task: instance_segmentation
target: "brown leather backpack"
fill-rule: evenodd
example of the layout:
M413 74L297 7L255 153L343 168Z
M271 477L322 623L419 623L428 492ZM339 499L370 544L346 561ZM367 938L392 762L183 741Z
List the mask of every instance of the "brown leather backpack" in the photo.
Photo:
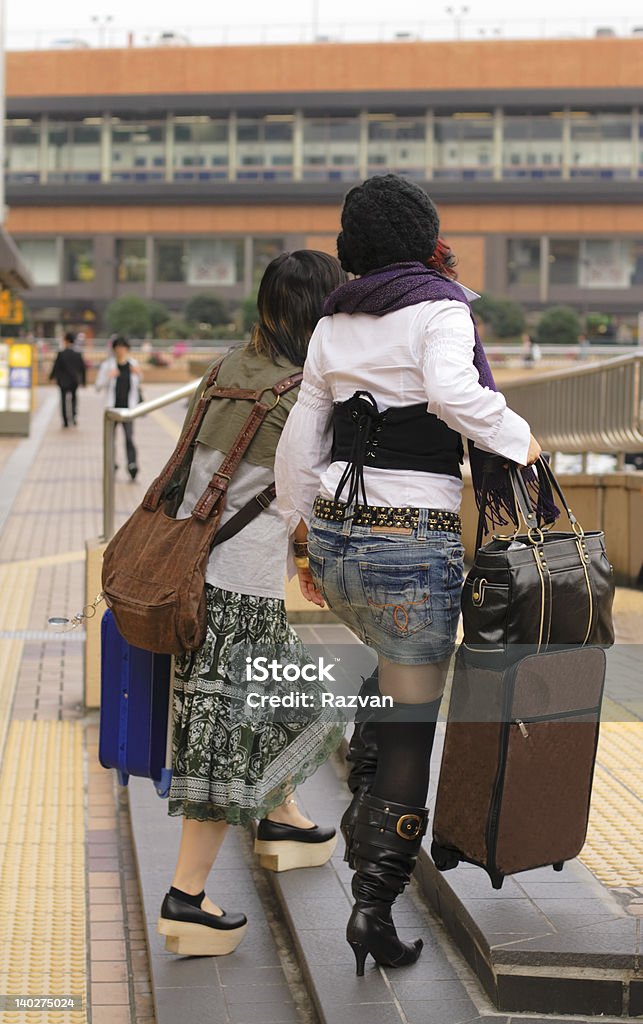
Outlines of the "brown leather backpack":
M196 649L204 642L206 629L205 578L211 548L235 534L269 505L275 496L274 483L253 498L220 529L219 525L224 508L228 486L247 449L264 419L284 394L299 386L303 374L294 374L263 390L218 387L216 382L221 362L214 367L186 428L168 463L149 488L142 503L114 536L104 554L102 577L103 592L121 634L130 644L156 653L179 654ZM186 481L203 419L210 401L219 398L252 401L253 406L233 444L188 518L176 519L173 514L178 508L176 493ZM260 399L270 391L276 400L268 406Z

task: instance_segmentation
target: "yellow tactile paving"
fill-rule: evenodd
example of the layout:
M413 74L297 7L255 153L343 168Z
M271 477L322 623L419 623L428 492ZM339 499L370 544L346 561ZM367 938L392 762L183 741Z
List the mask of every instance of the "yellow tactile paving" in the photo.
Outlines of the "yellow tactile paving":
M0 629L4 631L17 631L26 629L35 591L37 576L37 568L10 564L0 565ZM0 641L0 761L5 740L16 682L23 652L23 639L8 640L4 639Z
M150 415L174 442L178 440L181 430L181 426L178 422L162 411L158 410L150 414Z
M611 887L628 886L643 886L643 722L608 722L602 724L587 841L580 859L604 885Z
M0 834L4 839L0 851L0 948L9 951L0 968L0 992L8 995L81 996L86 1007L86 979L87 971L83 727L76 722L14 721L9 731L0 781ZM0 1011L0 1024L26 1024L35 1019L41 1024L87 1024L87 1011L32 1011Z

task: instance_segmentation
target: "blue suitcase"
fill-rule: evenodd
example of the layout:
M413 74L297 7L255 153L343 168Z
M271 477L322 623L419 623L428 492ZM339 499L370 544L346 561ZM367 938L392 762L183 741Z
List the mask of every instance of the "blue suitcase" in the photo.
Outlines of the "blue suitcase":
M154 654L128 644L119 633L111 611L106 610L101 625L101 696L99 738L99 761L104 768L116 768L120 785L127 785L130 775L151 778L160 797L168 797L171 779L171 731L172 659L170 655Z

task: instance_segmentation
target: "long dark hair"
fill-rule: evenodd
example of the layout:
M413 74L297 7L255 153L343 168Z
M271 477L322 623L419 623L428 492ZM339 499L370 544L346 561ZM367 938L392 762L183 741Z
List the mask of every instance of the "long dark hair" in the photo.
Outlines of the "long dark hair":
M302 366L305 360L311 335L322 314L323 304L328 295L348 279L336 258L321 251L309 250L298 250L284 253L272 260L266 268L259 287L257 302L258 318L252 329L250 344L257 352L269 356L275 364L281 356L296 366Z

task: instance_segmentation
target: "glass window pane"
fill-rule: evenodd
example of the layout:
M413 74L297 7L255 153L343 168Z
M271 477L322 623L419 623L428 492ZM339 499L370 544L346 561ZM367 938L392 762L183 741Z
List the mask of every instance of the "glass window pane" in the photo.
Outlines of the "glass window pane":
M355 180L359 175L359 149L360 127L358 117L352 118L306 118L304 122L303 139L303 180Z
M185 282L185 241L179 240L177 241L159 241L156 245L156 277L159 282Z
M253 238L253 284L258 285L267 265L285 249L285 242L283 238Z
M38 183L40 175L40 125L28 118L22 119L7 119L5 137L5 171L8 182L25 183Z
M165 134L166 126L164 121L131 121L118 118L112 118L112 181L140 181L163 180L165 175Z
M503 177L560 177L562 172L563 132L563 118L554 113L549 115L533 115L505 116L503 122Z
M53 183L75 182L80 183L100 180L101 156L101 119L91 117L79 122L69 121L50 122L47 134L47 160L48 180Z
M207 116L198 116L182 116L175 118L174 133L174 180L225 180L228 176L228 120L214 120Z
M95 279L94 245L93 239L86 238L66 239L64 243L64 254L65 282L91 282Z
M244 273L244 247L242 239L204 238L176 240L162 240L157 243L157 279L161 282L181 282L194 286L229 286L242 282Z
M578 239L551 239L549 259L550 266L549 277L551 284L561 284L578 285L579 277L579 258L580 244Z
M393 172L402 176L425 177L426 163L425 124L424 120L390 116L378 117L373 115L369 118L368 129L368 155L369 173Z
M634 273L632 243L628 240L605 239L582 239L580 243L580 264L579 285L583 288L601 288L614 289L630 287Z
M630 114L614 113L593 114L571 112L571 177L628 178L631 172L632 156L631 126L632 122Z
M508 245L508 281L510 285L538 286L540 282L540 239L510 239Z
M137 282L145 282L147 272L147 262L146 241L143 237L133 239L116 239L116 279L118 283Z
M489 178L493 176L494 121L492 113L483 113L469 116L456 114L450 117L436 117L434 124L434 174L436 178L470 179Z
M247 119L240 118L237 123L237 166L236 177L240 180L291 180L293 159L293 127L294 119L292 115L272 115L265 118Z
M19 251L37 286L52 286L60 283L60 271L58 259L57 239L48 239L29 239L17 240Z

